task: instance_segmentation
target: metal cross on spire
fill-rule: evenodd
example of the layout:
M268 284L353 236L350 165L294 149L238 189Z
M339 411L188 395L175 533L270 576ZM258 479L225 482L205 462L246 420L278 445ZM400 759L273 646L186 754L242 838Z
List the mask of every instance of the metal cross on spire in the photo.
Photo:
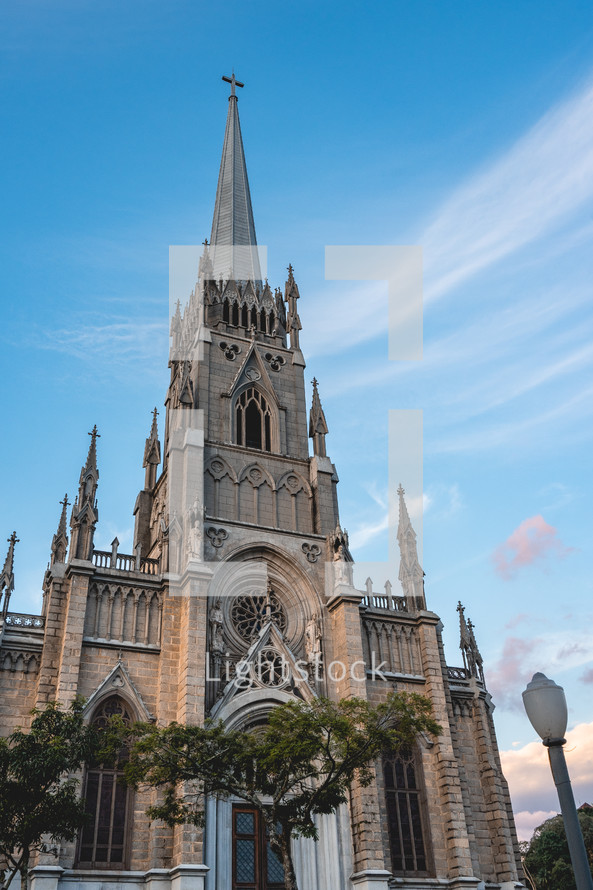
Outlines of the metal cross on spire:
M231 84L231 96L228 98L236 98L235 86L236 87L244 88L244 83L240 82L236 79L233 71L230 78L226 76L222 76L222 80L226 82Z

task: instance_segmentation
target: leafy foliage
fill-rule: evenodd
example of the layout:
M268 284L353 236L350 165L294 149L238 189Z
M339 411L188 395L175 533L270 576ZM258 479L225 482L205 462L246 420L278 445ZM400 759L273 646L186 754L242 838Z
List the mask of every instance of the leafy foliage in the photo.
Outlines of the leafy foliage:
M6 890L17 872L26 878L31 854L43 849L48 838L52 841L73 840L85 820L84 801L79 798L78 781L70 776L94 756L98 746L98 734L92 727L85 727L82 716L82 702L76 700L67 711L61 711L56 702L48 704L44 710L34 710L30 732L17 730L7 738L0 738L0 873L2 890Z
M576 890L576 887L562 816L558 815L546 821L536 828L531 841L523 845L523 859L525 871L532 890ZM590 866L593 870L593 807L585 805L577 811Z
M347 800L349 789L355 779L364 787L373 780L372 762L383 752L410 747L419 731L437 735L441 729L432 718L429 700L417 694L392 693L385 702L375 707L357 697L337 702L319 698L309 703L292 702L273 708L268 717L268 723L251 731L226 730L221 723L208 723L204 726L184 726L174 723L164 728L139 723L132 730L133 745L125 771L127 781L136 788L143 784L163 789L162 801L148 810L151 819L160 819L171 825L183 823L204 824L204 795L235 796L257 808L265 821L271 846L284 864L287 889L297 888L290 850L290 837L303 836L317 839L314 815L331 813Z

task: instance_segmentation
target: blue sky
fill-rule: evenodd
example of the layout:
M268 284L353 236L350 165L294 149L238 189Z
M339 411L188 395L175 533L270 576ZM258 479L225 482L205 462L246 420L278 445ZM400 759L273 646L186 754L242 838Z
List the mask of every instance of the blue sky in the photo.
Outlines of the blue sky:
M18 530L14 608L35 611L64 490L73 496L93 423L101 429L98 545L107 547L115 534L130 549L134 498L143 481L142 454L153 405L161 407L167 382L168 245L198 243L209 235L226 110L227 87L219 78L233 69L244 83L239 105L259 242L267 245L270 283L281 286L290 261L297 276L308 380L316 375L330 431L327 448L339 471L341 515L359 562L388 561L388 466L397 474L397 443L388 443L388 409L422 409L424 420L424 561L428 602L444 621L448 663L458 664L456 602L464 601L483 652L502 750L525 755L534 736L520 706L520 692L534 670L544 670L565 685L578 744L571 755L584 776L576 794L590 799L592 769L586 770L582 739L593 740L591 606L592 283L593 183L593 8L589 2L397 2L380 4L136 2L24 2L0 8L2 109L1 370L4 428L1 438L3 534ZM424 252L424 359L420 362L388 361L386 285L324 281L324 247L338 245L421 244ZM553 790L541 799L521 802L522 812L555 810ZM372 573L377 587L398 571L378 564Z

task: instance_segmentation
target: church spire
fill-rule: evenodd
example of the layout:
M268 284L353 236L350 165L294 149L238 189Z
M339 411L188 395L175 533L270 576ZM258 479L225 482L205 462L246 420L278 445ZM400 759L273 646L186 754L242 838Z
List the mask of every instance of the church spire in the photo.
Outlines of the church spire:
M0 578L0 590L1 616L6 618L11 594L14 589L14 549L15 545L19 540L14 530L11 535L7 540L9 545L7 554Z
M261 274L257 252L257 242L237 104L236 87L244 87L243 83L237 81L233 72L231 78L224 76L223 80L231 84L231 89L211 233L211 258L214 278L233 278L237 280L261 281Z
M312 406L310 411L309 424L309 437L313 439L313 450L314 454L320 457L326 457L326 452L325 437L328 433L328 428L318 392L318 381L314 377L312 382L313 388Z
M66 556L68 543L67 530L67 508L69 504L67 494L65 494L64 499L60 504L62 505L62 510L57 530L52 539L51 552L51 564L58 563L62 563L66 561Z
M79 491L73 507L70 524L72 535L70 558L92 560L94 531L98 518L98 510L96 500L96 496L99 474L97 467L96 439L100 436L95 425L90 433L91 441L85 465L81 469L79 484Z
M424 597L424 573L418 559L415 533L410 520L404 496L405 492L400 483L397 491L399 499L399 520L397 536L400 550L400 561L399 578L405 596Z
M157 418L158 412L156 406L153 411L153 418L149 437L145 440L145 445L143 465L146 469L145 478L145 490L152 490L156 482L157 467L161 459L161 448L158 436Z

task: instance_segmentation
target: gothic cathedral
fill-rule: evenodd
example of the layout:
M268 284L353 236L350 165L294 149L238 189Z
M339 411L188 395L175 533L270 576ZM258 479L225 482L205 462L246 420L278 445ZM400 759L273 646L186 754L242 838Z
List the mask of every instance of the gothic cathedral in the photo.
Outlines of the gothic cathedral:
M68 498L64 499L44 581L42 615L26 615L10 610L16 533L12 535L0 582L0 701L2 734L28 723L31 709L55 700L65 706L82 694L89 722L117 712L130 720L199 723L210 715L232 727L257 727L276 704L296 698L361 696L377 704L393 689L419 692L429 697L444 733L437 739L419 738L414 749L375 764L376 782L352 793L349 806L319 820L319 840L295 841L294 856L300 890L386 890L390 888L519 888L520 863L508 789L502 773L482 663L471 623L458 605L463 666L450 668L445 661L439 617L426 606L423 575L402 487L399 491L400 592L355 589L347 534L339 523L336 470L325 448L328 429L316 381L307 419L298 309L299 289L290 265L284 290L270 288L261 272L237 106L237 80L233 78L219 176L210 243L203 246L195 288L187 304L172 311L170 369L162 447L155 412L144 452L145 483L136 500L134 552L122 554L116 538L109 552L93 547L98 513L97 431L95 427L68 523ZM283 870L269 853L257 813L239 801L207 800L206 829L150 823L145 813L152 795L125 790L115 770L94 765L81 779L90 819L77 841L39 858L30 876L35 890L283 890Z

